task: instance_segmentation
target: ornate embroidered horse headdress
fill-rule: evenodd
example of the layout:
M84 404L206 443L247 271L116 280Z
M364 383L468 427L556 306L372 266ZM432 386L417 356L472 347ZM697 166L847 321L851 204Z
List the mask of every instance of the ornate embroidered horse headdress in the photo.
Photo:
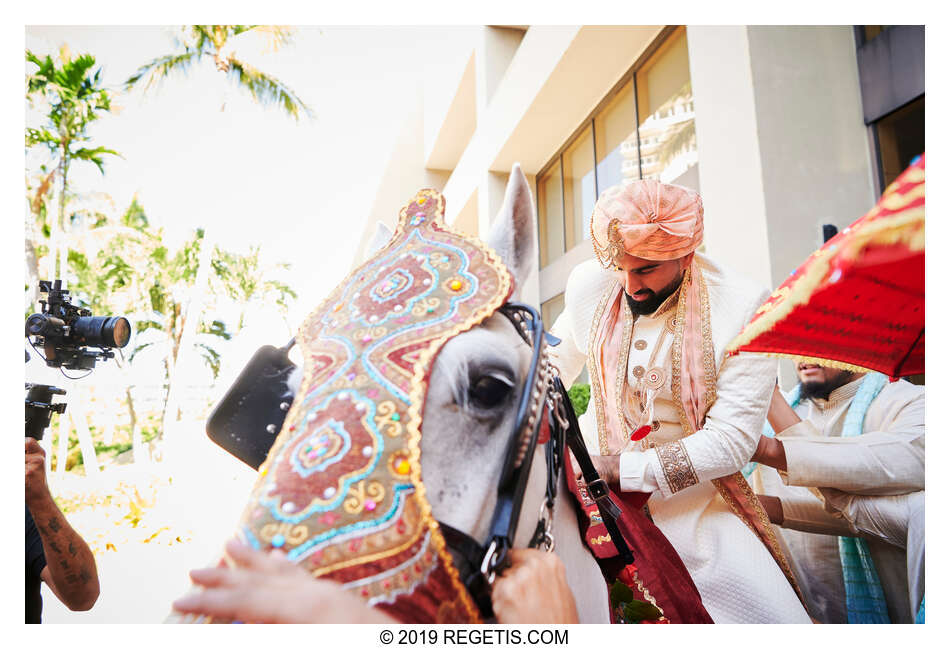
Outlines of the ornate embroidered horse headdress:
M426 496L421 478L420 449L422 411L433 360L447 339L482 322L506 302L513 288L512 276L496 254L477 240L453 232L443 224L444 199L438 192L423 189L401 212L397 229L387 246L358 268L306 319L296 338L305 359L305 379L264 466L241 521L240 536L254 548L280 548L315 576L337 580L372 604L407 622L469 622L479 620L477 607L461 582Z

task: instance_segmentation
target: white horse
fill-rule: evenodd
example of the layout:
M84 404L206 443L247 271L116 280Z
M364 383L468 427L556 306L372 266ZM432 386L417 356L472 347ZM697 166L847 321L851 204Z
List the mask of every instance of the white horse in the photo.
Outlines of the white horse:
M449 340L435 359L423 412L421 444L422 477L435 518L482 542L488 537L498 482L516 416L516 409L530 361L530 350L504 315L497 313L478 326ZM606 583L578 528L574 499L562 474L554 511L553 530L556 554L563 560L581 623L609 622L609 607ZM504 200L485 242L497 252L514 276L516 293L509 299L516 301L537 259L535 215L530 187L519 165L513 166ZM534 531L545 492L546 468L543 446L537 446L513 547L526 547ZM387 232L380 232L375 241L381 245L390 239Z
M505 316L497 312L478 326L447 341L433 363L423 413L421 443L422 478L434 517L482 543L486 542L496 501L496 492L517 415L516 411L529 369L531 350ZM567 581L573 593L581 623L609 622L608 587L578 528L574 499L562 474L554 509L552 531L555 542L554 550L565 565ZM516 288L511 300L516 300L537 259L534 212L531 191L519 165L515 164L508 183L504 203L485 242L495 250L512 273ZM514 544L516 548L527 547L535 529L546 490L547 470L543 445L535 450ZM297 394L302 378L302 369L288 379L288 389ZM382 247L391 237L382 227L375 238L376 247ZM169 621L182 621L181 615L173 614Z

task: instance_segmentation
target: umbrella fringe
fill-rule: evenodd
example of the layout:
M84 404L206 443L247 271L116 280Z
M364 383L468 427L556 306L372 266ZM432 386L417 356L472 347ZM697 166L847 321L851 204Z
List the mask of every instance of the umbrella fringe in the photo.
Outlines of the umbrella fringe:
M760 335L770 331L787 317L798 306L807 302L816 288L823 282L829 271L837 249L829 246L821 248L813 254L812 262L794 284L781 286L769 299L776 296L781 299L777 302L765 302L756 313L760 317L751 321L746 327L726 348L726 353L734 352ZM854 239L841 254L842 258L854 259L870 245L893 245L899 243L905 244L913 251L924 250L925 245L924 226L924 209L922 206L879 222L871 222L850 234ZM866 371L862 368L852 371Z
M853 372L864 373L873 371L878 372L882 371L878 368L873 368L865 367L854 364L832 359L788 353L764 351L742 350L742 352L758 354L771 357L791 359L798 362L818 364L827 367ZM887 370L881 373L887 374Z

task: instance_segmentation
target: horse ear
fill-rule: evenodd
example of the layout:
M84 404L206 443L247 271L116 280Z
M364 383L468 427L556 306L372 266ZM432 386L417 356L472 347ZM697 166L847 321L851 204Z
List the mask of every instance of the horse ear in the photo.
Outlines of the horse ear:
M386 245L392 237L392 231L382 222L378 220L376 230L372 238L368 244L362 261L365 262Z
M509 178L503 203L485 240L488 245L492 247L513 274L516 287L516 293L520 292L528 276L537 264L536 228L534 207L532 195L528 182L519 164L514 163Z

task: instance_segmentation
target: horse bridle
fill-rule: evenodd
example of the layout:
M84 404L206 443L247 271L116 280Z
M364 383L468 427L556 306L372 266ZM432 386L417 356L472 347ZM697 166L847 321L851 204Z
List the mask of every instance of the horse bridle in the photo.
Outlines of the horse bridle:
M554 507L562 467L565 444L570 447L587 484L588 491L598 504L609 532L625 564L634 560L615 523L621 511L610 499L607 486L597 473L590 459L568 394L546 352L546 345L558 345L561 341L545 331L541 317L535 309L525 304L510 302L498 309L512 324L520 336L532 349L531 362L522 389L514 426L497 486L497 498L486 543L480 544L468 534L440 521L440 526L448 547L461 558L460 577L486 619L494 616L491 604L491 585L508 564L508 552L513 546L531 467L543 421L546 416L550 435L544 447L547 471L546 492L529 547L553 551L555 542L552 532Z

